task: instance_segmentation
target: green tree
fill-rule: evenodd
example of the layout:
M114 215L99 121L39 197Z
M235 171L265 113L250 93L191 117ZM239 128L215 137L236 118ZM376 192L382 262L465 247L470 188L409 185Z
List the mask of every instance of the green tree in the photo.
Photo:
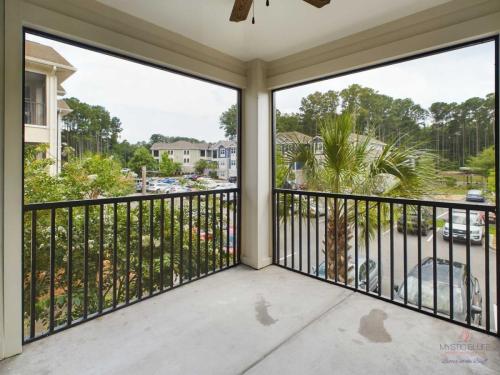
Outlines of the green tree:
M485 177L487 177L491 170L495 170L495 152L494 145L483 150L480 154L469 159L468 166L481 174Z
M109 153L117 143L119 135L122 131L121 122L117 117L112 117L109 112L104 107L85 103L76 98L69 98L64 100L72 111L63 118L62 138L68 146L72 147L75 151L77 156L80 157L86 152Z
M49 174L49 167L55 163L52 159L39 157L46 154L48 149L48 145L42 144L37 146L25 145L24 162L24 203L28 204L41 202L61 200L64 194L61 184L57 178Z
M159 170L162 175L167 176L172 176L179 175L182 171L180 163L176 162L169 158L168 154L164 153L163 152L159 165Z
M129 162L129 166L132 170L138 174L142 173L141 172L141 167L145 166L147 170L152 170L156 168L157 164L150 151L145 147L138 147L134 152L133 156Z
M195 138L178 136L167 136L160 134L152 134L146 146L149 148L155 143L171 143L179 141L185 141L193 143L199 143L203 142Z
M63 185L64 194L66 199L94 199L107 196L122 196L130 194L134 191L134 183L132 179L126 176L121 173L121 164L112 157L107 157L101 154L87 154L80 158L73 158L68 162L64 164L60 177Z
M300 115L295 113L288 114L286 113L282 113L278 110L276 110L276 128L277 132L286 132L297 131L302 132L301 124Z
M127 166L128 167L129 162L132 158L134 154L135 151L139 146L132 144L131 144L126 140L123 141L118 143L113 147L113 151L112 153L115 157L115 158L121 162L123 166Z
M327 116L333 116L336 114L340 99L339 95L336 91L330 90L324 93L315 92L302 99L300 107L300 114L303 133L313 136L317 135L319 127L318 126L319 122Z
M291 165L286 163L281 152L277 151L276 154L276 188L284 188L286 184L287 180L291 180L295 179L294 171L293 173Z
M208 174L209 173L217 169L217 162L213 161L209 161L204 159L199 159L195 164L195 172L200 175L205 173L206 170L208 170Z
M394 196L416 198L431 190L434 174L432 158L412 147L398 147L396 142L386 145L380 153L374 154L370 136L353 141L352 135L355 128L355 120L347 111L340 115L321 120L320 131L323 142L324 157L319 158L311 152L304 152L299 144L284 156L286 163L300 162L304 167L307 189L342 193L369 195ZM345 247L346 239L351 237L355 218L352 205L345 208L343 200L338 201L338 205L334 205L331 198L328 209L329 214L327 233L328 242L327 246L328 260L327 273L329 278L335 278L338 269L338 280L345 281L347 276L344 271L344 266L347 261L344 256L349 250ZM363 220L366 216L366 206L360 204L357 220L365 232L372 237L377 220L369 220L369 225ZM337 232L336 228L343 229L345 224L348 228L347 233L342 229ZM373 214L368 206L368 215ZM410 160L416 161L410 164Z
M233 105L222 113L219 118L219 125L220 129L223 129L225 133L225 137L229 139L234 140L237 135L238 121L238 109L237 105Z

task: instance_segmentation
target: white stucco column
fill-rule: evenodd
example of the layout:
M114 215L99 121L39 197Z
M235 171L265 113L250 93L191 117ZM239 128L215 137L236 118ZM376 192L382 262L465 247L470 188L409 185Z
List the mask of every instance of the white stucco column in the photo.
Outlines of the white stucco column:
M4 328L4 295L3 291L4 287L4 263L3 259L4 251L4 239L3 232L4 212L3 197L1 197L0 202L0 360L4 358L5 335ZM3 147L4 137L3 138L4 131L4 76L5 72L4 68L5 46L4 36L0 38L0 143ZM0 29L3 33L5 29L4 14L4 8L5 4L4 0L0 0ZM0 153L0 189L3 191L4 182L3 153Z
M3 76L0 82L4 88L2 119L1 123L3 136L1 142L3 153L0 166L1 170L1 184L2 197L1 210L2 218L0 252L0 295L0 322L2 326L0 330L0 358L8 357L21 352L22 348L22 242L21 238L22 232L22 134L22 79L22 37L20 19L20 3L15 0L0 0L1 13L0 34L3 40L0 44L0 57L2 61L0 72Z
M264 267L272 263L271 251L272 243L272 220L271 161L271 132L270 109L270 94L267 89L265 63L257 59L248 64L247 79L247 87L243 92L242 167L242 226L241 230L242 236L242 263L257 269Z

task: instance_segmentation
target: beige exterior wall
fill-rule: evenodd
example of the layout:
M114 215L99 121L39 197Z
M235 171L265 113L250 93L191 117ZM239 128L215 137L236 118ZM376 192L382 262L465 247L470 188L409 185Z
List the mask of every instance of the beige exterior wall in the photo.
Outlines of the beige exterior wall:
M242 138L243 148L242 190L243 262L257 269L271 263L271 208L270 98L268 89L340 72L495 33L500 30L500 1L456 0L442 5L451 9L448 13L431 11L413 17L411 26L406 20L379 27L375 33L370 30L330 44L267 64L260 61L247 65L238 60L209 48L162 30L155 26L115 11L109 11L100 4L91 0L0 0L0 31L5 26L5 33L0 33L0 58L2 70L0 97L5 91L0 127L0 138L3 151L0 178L2 185L0 243L0 357L7 357L21 352L21 279L22 147L22 44L22 25L29 26L153 62L248 89L243 92L244 121ZM5 2L5 16L1 7Z
M47 126L25 125L25 142L30 143L42 143L49 144L50 140L50 135L49 130Z
M153 156L156 160L160 161L163 154L167 153L172 161L182 164L181 165L183 173L190 173L194 172L195 165L199 160L203 159L207 160L207 157L201 157L201 150L192 150L194 149L189 150L170 150L166 149L164 150L159 150L158 156ZM189 161L185 163L185 159L189 159ZM185 151L189 152L185 155ZM171 153L168 152L171 151Z
M60 172L61 166L61 143L60 139L61 135L60 122L59 124L60 117L58 114L57 106L58 94L57 96L58 78L52 65L47 65L44 69L42 64L39 63L35 66L28 61L26 62L26 70L32 72L45 75L46 81L46 125L30 124L25 124L25 129L24 140L28 143L44 143L49 145L48 156L56 162L50 168L50 172L54 175Z

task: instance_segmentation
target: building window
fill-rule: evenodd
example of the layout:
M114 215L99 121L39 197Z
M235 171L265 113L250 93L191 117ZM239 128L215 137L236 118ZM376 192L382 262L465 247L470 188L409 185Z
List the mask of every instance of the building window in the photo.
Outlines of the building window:
M217 159L217 150L213 150L212 153L212 158Z
M159 157L159 150L153 150L153 156L155 157Z
M236 161L235 160L231 160L231 167L235 167L236 165Z
M184 164L188 164L190 161L190 159L188 158L184 158L183 162L184 160Z
M315 152L318 153L322 153L323 151L323 143L321 142L315 142Z
M25 74L25 81L24 112L24 124L41 125L46 125L46 76L42 74L26 71Z
M236 149L237 148L233 147L229 150L231 150L231 154L234 155L236 154Z
M205 157L206 151L204 150L200 150L200 157Z
M189 150L184 150L184 155L189 155Z
M225 150L224 148L220 148L219 151L220 158L221 157L225 157Z

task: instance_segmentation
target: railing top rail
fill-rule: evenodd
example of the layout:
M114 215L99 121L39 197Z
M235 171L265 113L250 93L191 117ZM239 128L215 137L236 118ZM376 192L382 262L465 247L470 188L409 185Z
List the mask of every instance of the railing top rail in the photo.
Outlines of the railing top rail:
M102 198L79 200L57 201L52 202L32 203L24 205L24 211L31 211L52 209L73 207L96 206L106 204L122 203L144 201L156 200L183 197L212 195L217 194L239 192L240 188L231 188L229 189L207 190L178 193L169 193L145 195L137 195L120 197Z
M469 210L475 210L491 212L495 212L496 208L494 205L477 203L472 203L449 201L440 201L424 200L405 198L398 198L374 196L360 195L346 194L327 192L310 191L286 189L280 189L276 188L272 191L276 193L283 193L299 195L314 196L334 198L345 198L353 200L400 204L421 206L425 206Z

